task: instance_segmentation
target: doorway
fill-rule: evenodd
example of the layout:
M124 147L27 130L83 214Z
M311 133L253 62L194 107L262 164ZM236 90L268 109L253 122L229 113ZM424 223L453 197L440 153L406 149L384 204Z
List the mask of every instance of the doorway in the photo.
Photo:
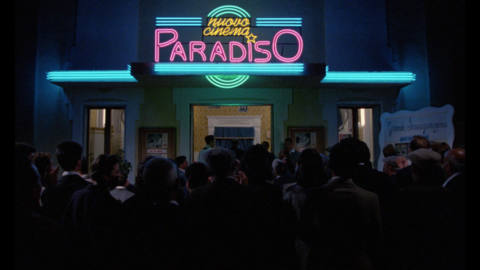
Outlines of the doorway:
M89 169L97 157L102 154L115 154L123 157L125 150L125 108L121 107L95 107L87 107L87 131L86 135L87 141L86 147L88 167Z
M216 145L229 148L234 140L239 142L238 146L244 150L251 145L261 143L265 141L268 142L271 149L272 141L272 105L191 105L192 116L193 160L196 161L199 153L205 145L204 137L208 135L214 135L216 139Z
M338 124L338 142L344 138L351 137L356 138L366 143L370 152L370 161L373 165L378 156L378 151L375 146L379 140L373 134L377 134L375 125L380 121L376 121L377 117L375 115L376 107L372 105L368 106L356 105L351 105L347 106L339 106L337 111L339 123Z

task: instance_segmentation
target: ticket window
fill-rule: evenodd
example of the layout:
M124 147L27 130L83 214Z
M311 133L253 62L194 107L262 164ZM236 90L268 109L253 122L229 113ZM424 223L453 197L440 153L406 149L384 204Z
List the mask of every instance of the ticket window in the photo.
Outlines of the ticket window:
M352 137L357 138L362 141L366 143L370 151L370 160L373 164L376 152L375 154L374 147L374 108L370 107L339 107L338 110L339 115L338 120L339 120L338 131L338 140L348 137Z
M117 154L123 156L125 140L125 108L108 108L104 107L102 108L88 108L87 148L87 156L89 167L98 156L102 154Z

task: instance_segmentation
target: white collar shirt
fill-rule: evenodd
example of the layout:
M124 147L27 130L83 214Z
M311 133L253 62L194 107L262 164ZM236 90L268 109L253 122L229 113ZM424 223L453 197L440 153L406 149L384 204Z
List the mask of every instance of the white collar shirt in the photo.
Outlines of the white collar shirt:
M460 174L460 172L457 172L453 174L443 183L442 187L445 188L451 180Z
M325 185L324 183L324 186L328 186L336 182L338 182L338 180L343 179L339 176L333 176L335 177L331 177ZM349 183L353 183L353 181L350 177L349 179L347 179L343 182Z
M64 171L62 174L62 176L75 175L77 175L81 177L80 173L79 173L75 171Z
M175 200L170 200L169 203L176 206L179 206L179 203Z
M341 178L342 177L336 176L334 176L330 178L326 184L327 185L329 185L337 180Z
M89 179L87 175L82 175L79 173L75 171L65 171L62 173L62 177L64 176L73 175L77 175L81 177L87 182L92 184L94 185L98 184L92 179L90 177Z

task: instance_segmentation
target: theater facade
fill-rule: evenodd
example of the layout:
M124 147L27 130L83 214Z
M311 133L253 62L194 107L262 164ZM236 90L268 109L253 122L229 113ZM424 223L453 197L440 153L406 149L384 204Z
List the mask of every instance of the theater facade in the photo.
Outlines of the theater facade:
M43 83L45 91L57 91L63 98L65 106L54 111L55 117L47 116L49 128L37 127L35 138L36 144L48 151L53 151L55 143L62 139L72 139L85 145L85 155L91 163L99 153L123 153L134 169L147 155L170 157L185 155L189 161L194 161L205 144L203 140L206 135L215 134L217 145L228 147L236 140L244 147L266 141L274 154L279 154L285 138L291 137L299 150L312 146L322 152L342 138L352 136L364 140L371 150L373 163L379 155L380 114L414 106L428 105L428 101L422 101L426 86L423 67L393 61L391 48L387 46L387 33L383 13L379 11L363 25L348 21L350 17L334 4L323 1L286 1L236 1L232 4L221 1L137 1L133 25L120 37L115 36L119 29L105 32L117 22L122 25L121 18L107 26L98 25L98 30L114 42L95 46L107 56L96 54L97 58L86 59L90 52L85 52L85 57L77 50L70 65L44 66ZM112 58L124 60L123 67L112 68L103 61ZM65 128L69 131L48 139L53 124L59 128ZM135 49L122 51L122 39L131 34L130 42ZM371 12L350 19L365 22ZM404 105L408 98L416 101L418 105ZM78 30L77 37L88 30ZM356 9L360 13L371 7ZM405 93L413 93L414 97L405 97ZM128 14L128 8L122 8L123 13ZM130 180L134 180L132 169Z

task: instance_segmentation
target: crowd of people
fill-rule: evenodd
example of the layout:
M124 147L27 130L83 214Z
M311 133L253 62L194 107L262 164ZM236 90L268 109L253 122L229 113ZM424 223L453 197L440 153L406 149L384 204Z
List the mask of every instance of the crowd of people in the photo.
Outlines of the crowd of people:
M115 155L104 154L97 157L89 170L85 170L85 161L82 157L83 147L75 141L64 141L54 149L58 167L54 166L53 154L39 152L31 145L19 143L15 145L15 268L20 269L46 268L55 269L294 269L302 270L321 269L333 270L372 269L400 270L409 269L466 269L466 172L465 149L431 143L423 136L414 136L407 156L400 155L391 145L384 148L384 167L379 170L372 167L368 146L358 139L346 138L321 153L314 149L296 150L291 139L286 138L282 151L277 155L270 153L268 143L253 145L241 151L215 147L215 137L207 135L199 160L190 164L184 155L173 159L149 156L139 164L133 182L120 169L121 159Z

